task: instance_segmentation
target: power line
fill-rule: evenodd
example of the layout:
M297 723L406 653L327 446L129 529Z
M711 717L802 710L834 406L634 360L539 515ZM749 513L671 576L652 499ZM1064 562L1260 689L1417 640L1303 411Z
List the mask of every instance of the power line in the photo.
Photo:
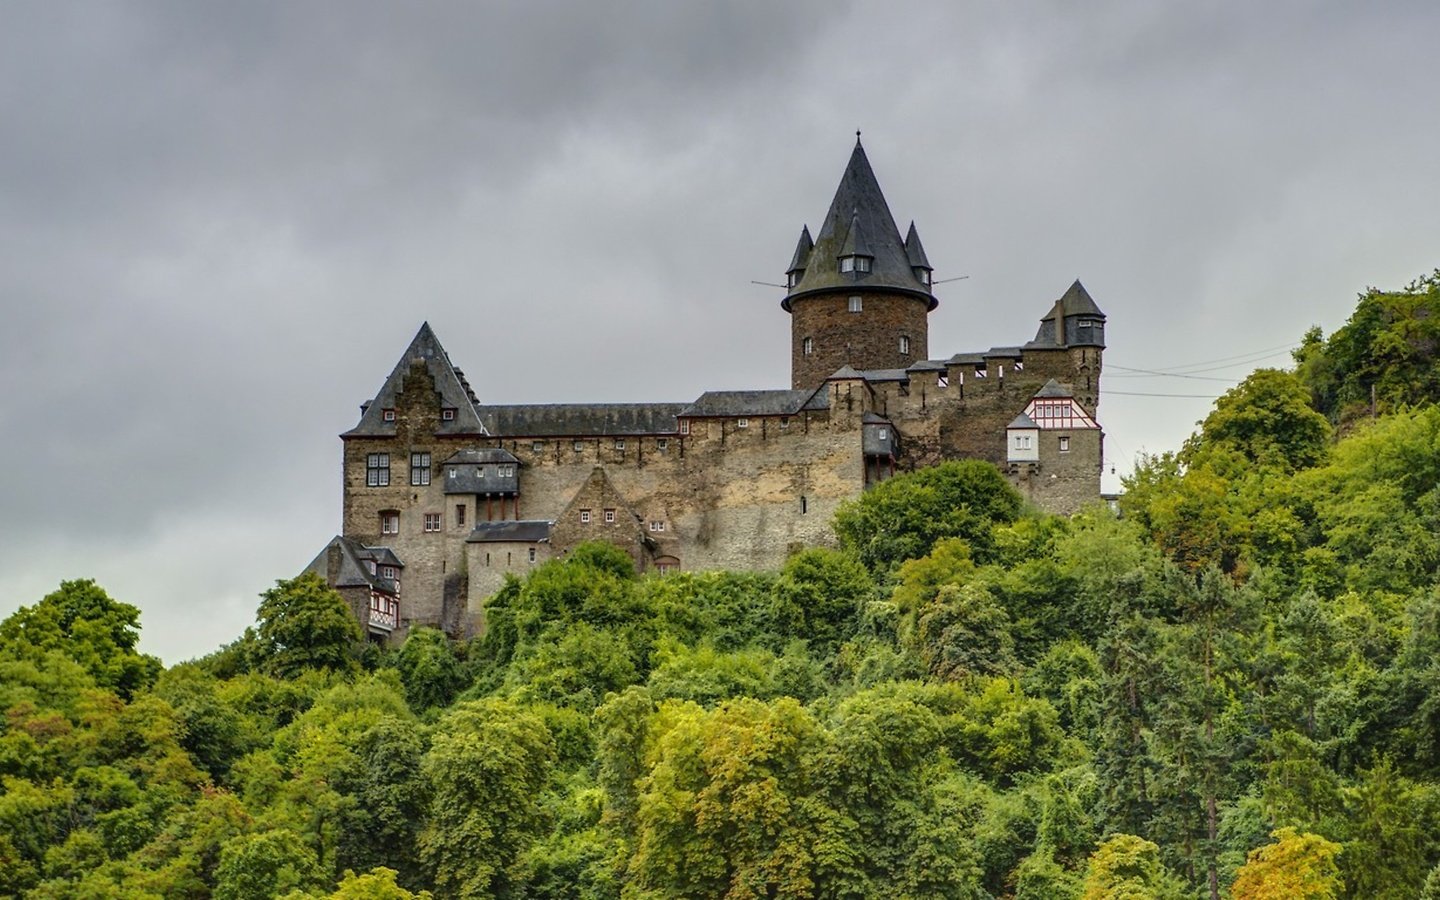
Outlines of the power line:
M1210 371L1241 365L1282 354L1300 345L1300 341L1272 347L1236 355L1153 369L1133 369L1133 371L1166 374L1191 373ZM1127 369L1127 367L1111 363L1111 368Z
M1213 394L1186 394L1164 393L1136 392L1118 391L1102 389L1102 395L1112 395L1173 398L1188 398L1214 400L1220 395Z
M1135 377L1166 377L1234 383L1241 379L1234 377L1219 377L1194 374L1168 373L1156 370L1138 369L1113 365L1109 367L1125 370L1120 373L1112 373L1108 376L1112 378Z

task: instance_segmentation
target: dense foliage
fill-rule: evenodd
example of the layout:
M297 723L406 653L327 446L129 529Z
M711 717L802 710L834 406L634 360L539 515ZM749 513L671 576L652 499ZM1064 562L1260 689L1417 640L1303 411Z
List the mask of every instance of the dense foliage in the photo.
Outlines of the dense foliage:
M488 603L485 635L464 645L422 628L389 652L364 647L344 602L314 577L281 582L264 595L255 629L208 658L167 668L137 651L138 612L88 581L69 582L0 626L0 894L37 898L809 898L1404 898L1440 896L1440 422L1428 354L1435 278L1402 293L1367 293L1347 328L1302 348L1298 372L1259 371L1221 399L1184 449L1146 461L1128 482L1121 518L1100 507L1064 520L1027 510L992 466L956 463L886 482L838 513L839 549L804 549L775 574L699 572L639 578L624 552L590 544L507 585Z

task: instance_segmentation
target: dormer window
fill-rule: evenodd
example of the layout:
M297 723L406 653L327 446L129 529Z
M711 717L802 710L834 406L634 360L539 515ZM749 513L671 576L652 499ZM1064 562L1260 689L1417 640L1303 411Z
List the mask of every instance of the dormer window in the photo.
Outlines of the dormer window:
M840 271L843 273L867 273L871 271L872 257L860 255L848 255L840 258Z
M803 275L803 270L793 270L787 274L787 288L793 289L797 286Z
M920 281L929 290L932 286L932 274L930 269L923 267L914 267L913 271L917 280Z
M848 312L853 313L858 313L862 312L863 306L863 298L860 296L852 296L848 298Z
M392 408L385 408L382 413L383 421L388 422L396 422L396 411Z
M456 409L452 408L444 408L441 412L441 417L442 421L453 421L456 416Z

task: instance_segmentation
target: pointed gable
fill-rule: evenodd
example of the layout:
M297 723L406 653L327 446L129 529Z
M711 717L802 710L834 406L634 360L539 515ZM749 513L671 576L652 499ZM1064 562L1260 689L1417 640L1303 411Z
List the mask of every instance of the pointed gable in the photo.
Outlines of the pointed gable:
M1104 347L1104 328L1106 317L1077 278L1042 319L1032 346L1093 346Z
M789 267L786 275L794 275L803 271L808 267L814 243L807 226L802 226L802 231Z
M486 430L476 410L469 388L459 371L454 367L427 321L421 327L374 399L366 404L359 423L342 436L386 436L395 434L395 421L386 421L385 410L394 410L405 378L414 367L423 367L433 382L441 410L453 410L453 418L440 420L438 434L487 434Z
M916 275L907 249L862 146L858 139L826 216L815 238L803 276L795 281L782 305L788 310L791 298L811 292L852 289L857 287L900 290L928 297L932 309L937 305L928 288ZM868 271L841 271L840 258L848 256L868 256L872 261Z
M920 239L915 223L911 221L905 242L905 248L909 262L912 268L917 268L929 270L933 269L929 262Z

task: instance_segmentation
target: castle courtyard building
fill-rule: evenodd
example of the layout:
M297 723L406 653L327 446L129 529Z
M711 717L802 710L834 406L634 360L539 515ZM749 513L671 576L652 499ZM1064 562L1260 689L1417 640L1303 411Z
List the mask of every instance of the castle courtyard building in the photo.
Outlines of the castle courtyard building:
M641 571L692 569L774 570L799 547L834 543L830 522L838 506L892 475L954 459L982 459L996 464L1025 496L1044 509L1063 514L1099 499L1103 433L1096 419L1106 318L1078 280L1045 310L1033 341L931 358L928 317L936 308L930 264L913 222L902 237L858 139L830 206L815 232L804 226L790 260L782 309L790 317L792 374L789 389L707 392L692 401L631 404L498 405L478 396L428 324L423 324L374 398L363 404L357 425L343 434L343 532L310 566L355 593L351 603L381 641L423 624L461 636L482 629L484 601L505 581L592 539L625 548Z

